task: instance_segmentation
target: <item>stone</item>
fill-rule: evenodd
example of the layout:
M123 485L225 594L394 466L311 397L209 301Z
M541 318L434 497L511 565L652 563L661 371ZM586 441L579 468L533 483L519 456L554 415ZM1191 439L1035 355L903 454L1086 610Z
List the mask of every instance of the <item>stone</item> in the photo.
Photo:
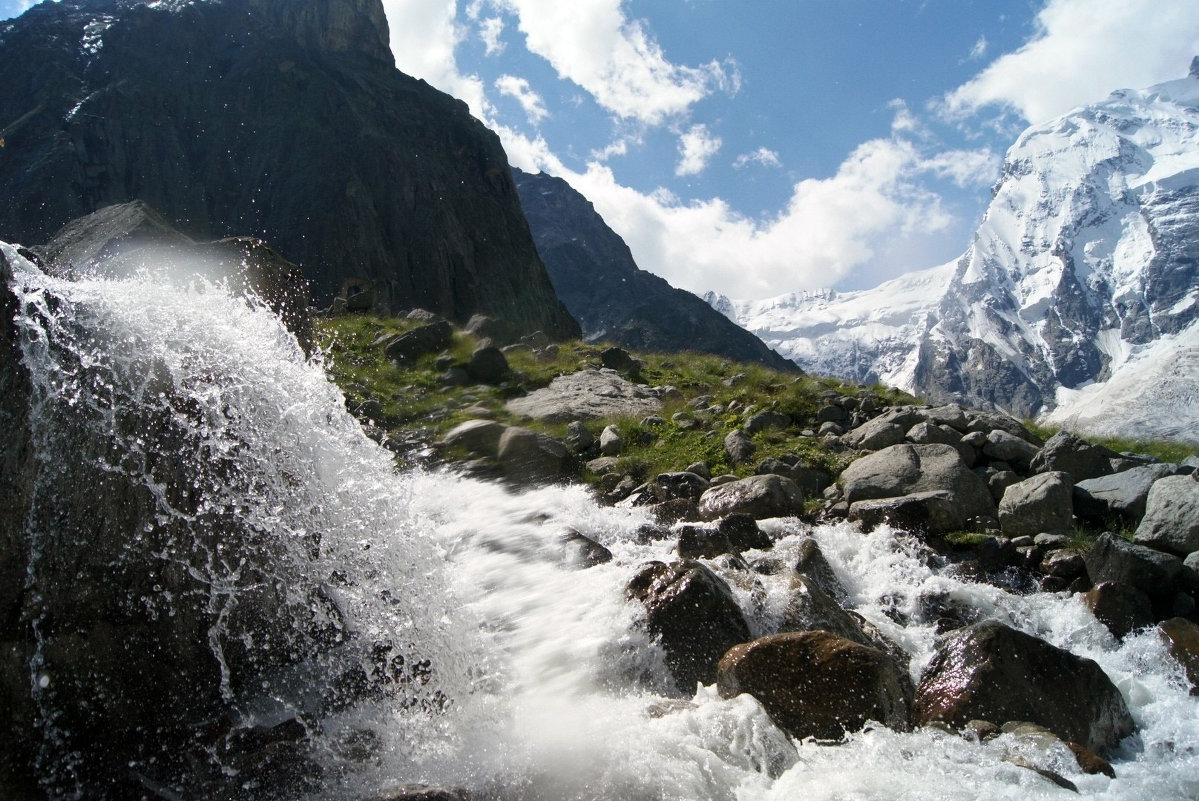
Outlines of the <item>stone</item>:
M601 361L604 367L623 373L637 373L641 365L625 349L613 346L602 351L600 355Z
M564 441L568 448L575 454L584 454L595 444L595 439L583 421L573 421L568 424Z
M724 437L724 450L733 465L743 464L750 460L756 450L756 446L748 436L741 430L734 430Z
M773 543L767 534L760 529L752 515L741 513L733 513L725 516L718 521L718 531L728 539L731 546L738 550L763 550L771 548Z
M962 517L961 510L951 492L939 490L913 493L901 496L857 501L849 505L847 519L860 525L864 530L869 531L883 524L911 533L936 534L959 530L966 527L966 519Z
M540 484L559 480L565 476L567 463L567 448L563 443L545 434L513 426L505 429L500 438L496 456L505 477L519 484Z
M1151 600L1144 592L1128 584L1114 581L1105 581L1097 584L1083 596L1084 602L1097 619L1118 639L1122 639L1133 631L1150 626L1154 623L1154 618Z
M1099 754L1109 750L1134 731L1136 726L1118 689L1094 661L1080 657L995 621L984 621L948 634L925 670L915 693L913 721L918 726L939 721L959 729L973 719L1029 721L1045 727L1063 740L1076 742Z
M493 345L475 348L465 369L473 381L489 384L499 383L509 372L509 365L502 351Z
M417 326L391 340L385 345L384 354L388 360L402 364L411 362L425 355L436 353L449 347L452 342L453 329L449 322L442 320Z
M712 486L701 496L699 503L700 515L708 521L736 513L747 514L756 519L797 516L803 513L804 496L796 484L785 477L773 475L760 475Z
M735 550L726 534L715 529L698 525L684 525L679 530L679 538L677 544L677 552L680 559L712 559Z
M1025 440L1003 430L997 429L990 431L987 435L987 442L982 448L982 453L992 460L1006 462L1026 470L1039 452L1038 448Z
M1007 487L998 507L999 518L1002 531L1007 537L1030 536L1046 531L1061 532L1067 531L1073 518L1072 495L1072 482L1069 475L1063 472L1055 471L1039 474Z
M583 568L587 568L610 562L613 558L611 551L598 542L575 530L571 529L560 538L561 543L565 546L572 562Z
M841 607L836 600L823 591L816 583L796 573L791 578L787 600L778 629L778 633L823 630L860 644L874 647L874 643L867 637L859 620Z
M1199 550L1199 483L1188 476L1173 476L1160 479L1152 484L1147 497L1145 514L1136 531L1134 538L1135 543L1183 556Z
M929 520L935 522L935 530L964 529L972 518L996 516L996 507L984 482L968 468L954 447L946 444L913 445L904 443L892 446L860 458L844 469L839 480L845 499L850 505L862 501L941 492L948 493L948 504L935 500L933 496L920 496L929 511Z
M660 501L682 498L698 501L702 495L709 487L709 482L700 476L694 473L683 471L684 472L661 473L651 482L655 497Z
M961 441L961 434L952 429L946 430L935 424L927 422L920 422L907 431L905 437L906 441L916 444L927 444L934 443L955 445Z
M454 427L445 434L441 443L448 448L462 448L472 454L495 457L498 453L500 439L506 427L501 424L490 420L469 420Z
M601 455L613 457L618 456L622 453L624 446L624 441L618 429L615 425L607 425L600 434L599 444Z
M1185 674L1191 685L1191 695L1199 695L1199 624L1181 617L1175 617L1161 622L1158 628L1171 654L1183 667Z
M768 410L754 414L747 419L743 426L745 433L751 436L756 433L768 430L783 430L789 427L792 423L791 417L780 412Z
M928 422L938 425L946 425L960 432L966 432L968 424L968 420L963 408L955 403L929 409L926 414Z
M1038 570L1044 575L1071 581L1086 574L1086 568L1085 561L1081 553L1072 549L1063 548L1048 551L1041 560Z
M638 418L659 413L663 402L647 387L632 383L615 372L590 369L556 377L549 386L508 401L505 408L514 415L551 422L583 421L624 417Z
M881 417L870 421L850 431L843 436L844 441L852 447L864 450L877 451L903 442L906 429Z
M1061 431L1052 436L1045 444L1030 466L1035 472L1062 471L1069 473L1076 482L1100 477L1112 472L1110 460L1120 455L1107 448L1090 443L1069 432Z
M691 472L709 481L712 477L709 465L705 462L696 462L684 468L685 472Z
M807 538L800 542L797 551L797 561L794 567L795 572L804 577L840 604L847 599L848 594L815 539Z
M1089 577L1094 584L1112 581L1124 583L1137 588L1154 598L1173 593L1175 582L1182 571L1183 564L1181 558L1140 545L1128 542L1108 532L1103 532L1084 556Z
M1074 489L1074 506L1076 515L1083 518L1098 521L1117 515L1128 521L1139 522L1144 515L1150 489L1157 480L1175 474L1178 466L1162 464L1152 464L1134 467L1121 472L1077 482Z
M751 638L749 627L727 584L707 567L693 560L672 563L652 562L641 567L627 585L628 596L639 601L646 607L646 628L658 641L666 654L666 663L680 691L689 696L694 690L696 683L709 684L716 680L717 665L730 648Z
M735 646L719 662L717 688L722 698L732 698L744 692L755 697L778 726L796 739L838 740L873 720L900 731L910 728L910 690L905 688L903 671L883 651L836 636L824 630L775 634Z

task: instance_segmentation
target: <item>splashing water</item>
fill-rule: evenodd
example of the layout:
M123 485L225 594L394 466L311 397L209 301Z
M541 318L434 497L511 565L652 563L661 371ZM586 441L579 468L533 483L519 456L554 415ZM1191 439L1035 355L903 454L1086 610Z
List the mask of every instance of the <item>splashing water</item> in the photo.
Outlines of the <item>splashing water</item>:
M663 654L639 626L642 610L624 594L629 577L648 559L673 559L673 541L641 542L636 531L647 520L640 511L599 507L577 486L513 493L496 485L441 473L397 473L389 455L365 438L318 362L307 359L271 313L208 283L177 284L143 279L58 281L23 264L14 282L23 360L33 383L30 423L41 462L84 459L143 488L152 500L154 531L130 533L150 540L169 529L176 538L132 553L195 572L207 648L220 664L219 694L249 721L272 722L303 713L326 769L312 798L360 798L389 787L414 783L457 785L489 798L556 799L1021 799L1058 797L1064 790L1004 759L1023 746L1007 735L982 745L933 729L903 733L872 727L835 746L795 741L778 730L753 698L721 699L711 686L682 698L672 689ZM848 604L911 654L913 679L934 654L936 628L919 615L920 599L934 593L983 618L994 618L1098 662L1123 693L1139 729L1115 753L1116 779L1083 774L1069 755L1050 750L1028 757L1072 781L1086 798L1165 801L1199 798L1199 704L1157 636L1149 631L1117 643L1074 596L1039 593L1020 595L960 580L929 563L916 543L885 527L866 536L850 525L810 527L782 520L763 523L777 541L773 555L792 562L803 539L815 538L849 594ZM345 649L299 640L295 657L248 671L241 663L255 629L238 622L272 581L283 582L282 605L335 616ZM313 691L350 661L369 665L371 644L392 642L424 670L399 693L365 695L343 705L322 704ZM772 632L787 589L781 576L724 572L756 635ZM41 641L30 661L30 682L49 730L56 726L53 619L34 620ZM32 514L29 586L56 576L54 516ZM610 549L613 561L584 570L562 535L577 531ZM253 552L222 551L206 527L224 531L231 519L257 539ZM167 425L179 453L158 453L152 425L130 425L133 415ZM143 603L165 616L184 600L146 587ZM80 450L65 437L83 430L121 446ZM186 464L194 486L177 488L163 462ZM51 502L56 472L44 470L37 500ZM358 752L345 746L365 732L371 746ZM307 586L319 587L328 604L314 606Z

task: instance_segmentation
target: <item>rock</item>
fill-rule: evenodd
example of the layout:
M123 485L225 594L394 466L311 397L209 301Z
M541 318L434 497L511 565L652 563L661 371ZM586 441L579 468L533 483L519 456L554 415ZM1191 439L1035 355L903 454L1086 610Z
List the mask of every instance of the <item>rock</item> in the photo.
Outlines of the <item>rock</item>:
M1061 532L1067 531L1073 518L1072 497L1072 483L1069 474L1055 471L1042 473L1008 487L999 504L998 510L1001 527L1007 537L1030 536L1046 531Z
M709 465L705 462L696 462L686 467L684 472L690 472L710 481L712 477Z
M697 525L685 525L680 528L677 549L680 559L712 559L735 550L726 534L717 530Z
M997 504L1001 501L1007 488L1020 481L1019 476L1014 472L1010 470L992 470L987 467L988 472L985 479L992 496Z
M1174 584L1182 570L1182 560L1175 556L1126 541L1105 531L1097 539L1085 556L1088 575L1094 584L1112 581L1119 582L1138 588L1153 598L1173 593Z
M1070 474L1076 483L1106 475L1112 472L1110 460L1120 455L1107 448L1090 443L1069 432L1061 431L1051 437L1045 444L1030 466L1036 472L1062 471Z
M443 445L450 448L462 448L473 454L495 457L498 453L500 439L506 427L492 420L470 420L456 426L445 434L442 441Z
M726 435L724 442L724 450L733 465L738 465L749 461L756 450L756 446L748 436L741 430L735 430Z
M752 515L741 513L732 513L721 518L718 524L718 529L728 540L732 547L740 551L757 549L762 550L771 548L773 544L770 538L758 526Z
M602 351L600 355L601 361L604 367L618 372L630 374L637 373L641 366L625 349L613 346Z
M1176 617L1160 622L1159 628L1172 656L1181 664L1190 683L1192 695L1199 695L1199 625L1184 618Z
M583 422L579 421L573 421L568 424L564 441L570 451L576 454L582 454L587 452L595 442L594 438Z
M778 629L778 633L823 630L860 644L875 647L864 631L858 619L846 611L814 582L796 573L792 578L787 601Z
M771 430L784 430L792 424L791 416L775 411L763 411L750 416L746 421L743 427L744 432L751 436L762 431Z
M839 603L843 602L848 596L847 592L821 550L816 540L809 538L801 541L799 545L797 562L794 568L795 572L806 578Z
M1042 445L1041 441L1033 434L1017 419L1007 414L976 409L972 409L967 414L967 431L987 434L998 429L1038 447Z
M1063 548L1048 551L1040 562L1039 571L1044 575L1062 579L1068 582L1085 575L1086 571L1085 561L1081 553L1075 550Z
M929 534L944 533L965 528L967 523L954 496L946 491L928 491L893 497L857 501L849 505L847 520L858 523L865 531L870 531L880 525L885 524L907 532Z
M1097 584L1083 596L1084 602L1099 621L1118 639L1122 639L1133 631L1150 626L1154 623L1154 618L1151 600L1144 592L1128 584L1114 581L1106 581Z
M918 499L928 508L930 522L935 522L935 530L965 529L970 519L984 516L992 517L997 513L986 484L966 466L953 446L942 444L919 445L899 444L865 456L852 463L843 471L839 480L846 501L852 504L861 501L941 492L948 493L948 505L929 496Z
M1162 464L1151 464L1132 468L1121 472L1077 482L1074 489L1074 502L1075 514L1083 518L1100 521L1117 514L1126 520L1139 522L1145 513L1147 500L1150 489L1157 480L1175 474L1178 466Z
M572 561L584 568L592 567L612 561L613 557L611 551L601 544L581 533L572 529L561 537L561 541L571 555Z
M648 388L631 382L612 371L583 370L554 378L548 387L534 391L526 396L512 399L506 405L507 411L519 416L551 422L569 422L573 420L588 420L625 417L640 418L661 411L662 401Z
M753 695L777 724L792 737L834 740L861 728L872 719L898 731L909 729L910 694L905 692L904 675L891 658L882 651L821 631L775 634L735 646L720 661L716 686L722 698L732 698L744 692Z
M375 796L371 796L363 801L476 801L476 797L463 788L448 786L420 785L406 785L386 790Z
M1017 547L1010 538L989 536L983 539L979 544L976 550L979 563L984 571L995 572L1002 570L1013 563L1017 555Z
M879 417L853 429L843 436L844 441L852 447L864 450L877 451L903 442L905 434L904 428L886 418Z
M997 429L987 433L987 440L982 449L983 454L995 461L1002 461L1016 466L1021 469L1028 469L1032 461L1039 454L1039 448L1019 437L1002 430Z
M797 516L803 513L804 498L798 487L790 480L774 474L750 477L711 487L700 497L699 506L701 516L708 521L736 513L749 515L756 519Z
M710 685L716 678L717 665L724 654L735 645L750 640L749 627L727 584L699 562L685 561L668 564L653 561L642 567L629 582L628 595L646 605L646 629L657 638L666 654L666 662L680 691L690 696L697 682Z
M927 444L934 443L955 445L961 441L961 434L951 428L947 430L929 422L920 422L907 431L905 437L906 441L916 444Z
M929 409L926 414L928 422L937 425L946 425L960 432L966 432L968 425L968 419L962 408L955 403Z
M1120 692L1097 664L994 621L985 621L951 633L945 639L924 672L915 695L913 721L917 726L939 721L959 729L972 719L1029 721L1042 725L1064 740L1078 742L1093 751L1105 752L1136 729Z
M693 472L684 472L664 473L660 474L651 482L654 495L660 501L682 498L698 501L702 495L708 488L709 482Z
M453 329L449 322L442 320L419 326L404 333L389 341L384 348L384 356L391 361L403 364L414 361L422 356L438 352L447 348L452 344Z
M489 384L494 384L500 382L510 369L507 361L502 351L493 345L488 345L474 349L465 370L474 381Z
M623 439L615 425L608 425L602 430L600 438L600 452L605 456L614 457L620 455L624 447L624 443Z
M1147 496L1145 515L1137 529L1134 539L1135 543L1183 556L1199 550L1199 483L1188 476L1174 476L1160 479L1153 484Z
M505 429L500 438L496 457L506 478L520 484L537 484L550 482L564 478L566 471L567 449L563 443L545 434L514 426Z

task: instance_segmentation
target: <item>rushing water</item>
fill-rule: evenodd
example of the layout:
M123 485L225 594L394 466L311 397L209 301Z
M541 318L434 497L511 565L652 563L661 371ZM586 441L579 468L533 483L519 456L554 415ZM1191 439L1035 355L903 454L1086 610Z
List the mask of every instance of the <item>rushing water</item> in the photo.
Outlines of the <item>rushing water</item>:
M871 727L838 745L794 741L778 730L751 697L722 700L710 686L682 695L673 690L661 651L638 626L641 608L625 598L625 585L638 566L651 559L671 560L673 541L640 542L641 511L599 507L580 487L554 487L520 493L446 473L397 472L389 454L365 438L317 359L309 361L272 314L205 281L152 278L64 282L44 276L5 248L16 270L24 360L36 384L30 422L43 459L69 458L56 423L69 411L96 435L138 439L113 421L120 405L177 420L203 461L234 460L237 469L200 474L210 504L231 506L263 539L278 576L296 586L337 573L336 601L352 642L397 642L431 667L416 691L438 704L412 704L404 694L367 699L348 707L322 708L305 694L335 662L317 657L272 675L259 694L236 688L229 672L221 690L247 722L274 722L296 713L319 717L315 753L328 766L317 798L356 798L400 784L452 784L495 798L564 799L1019 799L1060 797L1066 791L1006 759L1014 752L1071 780L1088 799L1199 799L1199 704L1157 636L1149 631L1117 643L1075 597L1062 594L1018 594L958 579L921 554L919 545L884 527L866 536L848 524L808 527L794 521L766 521L777 556L792 564L801 541L814 537L850 595L847 603L910 653L914 680L935 651L935 626L920 621L920 598L935 594L1097 661L1121 690L1139 728L1113 755L1117 778L1083 774L1065 749L1040 750L1006 735L981 745L935 729L902 733ZM756 635L777 627L787 591L784 577L724 571ZM236 569L209 558L202 579L216 614L207 641L223 666L241 590ZM194 506L185 507L146 469L161 524L200 527L209 519ZM614 561L584 570L563 534L578 531L611 549ZM55 681L40 650L29 665L35 690ZM46 569L35 541L29 567L31 586ZM344 743L369 731L371 748L354 752ZM125 459L105 467L131 473L144 461ZM50 754L40 765L48 775L59 769ZM45 696L40 712L52 720L52 696ZM52 487L39 487L43 502L52 503Z

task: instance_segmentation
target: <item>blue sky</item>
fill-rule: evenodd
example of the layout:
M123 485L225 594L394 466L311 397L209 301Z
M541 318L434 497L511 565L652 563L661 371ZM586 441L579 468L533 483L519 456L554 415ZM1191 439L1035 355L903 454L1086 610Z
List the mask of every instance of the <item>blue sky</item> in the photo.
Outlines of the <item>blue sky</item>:
M1123 87L1140 87L1183 76L1199 47L1199 3L1190 0L460 0L384 0L398 67L466 101L474 113L499 133L515 166L558 174L587 196L629 245L640 265L691 291L717 290L737 298L765 297L803 289L866 287L905 271L942 264L964 251L997 177L1003 153L1019 131ZM9 16L30 4L0 0L0 16Z

